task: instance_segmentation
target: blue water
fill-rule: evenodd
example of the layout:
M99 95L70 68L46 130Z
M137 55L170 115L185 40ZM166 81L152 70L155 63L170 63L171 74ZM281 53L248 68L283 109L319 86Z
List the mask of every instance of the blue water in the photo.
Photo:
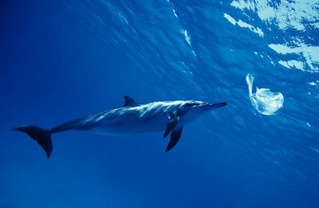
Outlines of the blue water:
M275 20L260 17L262 6L242 9L243 2L172 0L114 1L93 1L81 0L49 1L31 0L27 1L0 1L0 109L1 115L0 138L0 207L6 208L31 207L35 208L72 207L282 207L319 207L319 144L318 121L319 81L318 42L319 5L317 1L308 1L303 7L292 1L261 1L278 12L283 8L299 8L288 12L296 12L291 16L277 15ZM24 134L10 131L12 127L24 124L34 124L47 128L51 128L65 121L123 105L123 95L129 95L139 102L144 103L160 100L194 99L209 102L228 102L228 106L212 112L185 126L181 140L171 152L164 152L169 139L162 139L162 133L145 134L118 138L73 131L53 135L54 150L51 158L47 160L43 151L35 142ZM284 107L279 115L265 116L258 113L250 103L245 77L249 73L255 76L255 85L283 93L285 98ZM289 52L274 50L271 44L281 44L294 49ZM253 5L259 5L254 1L246 1ZM258 27L264 34L256 32ZM296 18L299 11L302 18ZM282 17L288 21L278 21ZM240 20L250 25L241 24Z

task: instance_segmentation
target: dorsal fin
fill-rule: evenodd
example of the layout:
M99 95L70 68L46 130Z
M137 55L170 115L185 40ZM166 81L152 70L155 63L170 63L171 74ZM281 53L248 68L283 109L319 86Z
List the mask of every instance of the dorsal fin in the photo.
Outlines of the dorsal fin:
M139 104L132 99L132 98L128 96L124 96L124 101L125 99L124 106L125 107L129 107L138 106Z

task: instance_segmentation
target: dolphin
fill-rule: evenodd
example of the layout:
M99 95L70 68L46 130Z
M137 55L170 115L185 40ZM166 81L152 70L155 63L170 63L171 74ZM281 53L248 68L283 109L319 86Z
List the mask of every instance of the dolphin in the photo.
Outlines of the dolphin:
M87 131L102 134L113 136L118 136L136 134L140 133L162 131L165 139L170 133L170 140L165 152L170 151L178 142L181 136L183 128L186 124L205 113L227 105L227 103L223 102L211 104L200 101L190 100L164 101L160 101L144 104L140 104L128 96L124 96L125 103L123 107L108 110L81 118L65 122L49 130L33 125L26 125L15 127L12 130L26 133L42 147L45 152L48 160L52 154L53 146L51 135L55 133L71 130Z

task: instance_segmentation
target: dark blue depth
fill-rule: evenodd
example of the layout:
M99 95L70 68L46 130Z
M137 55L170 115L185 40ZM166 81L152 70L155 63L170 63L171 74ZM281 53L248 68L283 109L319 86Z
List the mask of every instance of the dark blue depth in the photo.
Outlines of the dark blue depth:
M248 29L232 25L224 16L224 12L237 19L249 21L247 15L231 6L228 2L200 1L85 1L1 1L0 6L0 121L0 207L42 207L229 207L319 207L319 180L318 89L307 83L318 82L318 73L283 67L277 62L284 57L267 46L272 43L285 41L290 35L279 30L275 25L267 27L256 14L246 13L254 18L253 25L262 29L265 34L263 38ZM25 135L11 131L13 126L32 123L49 129L67 120L122 106L124 94L130 96L141 103L163 100L193 99L213 103L225 101L229 105L204 116L184 127L182 139L169 153L164 152L169 140L162 138L163 133L144 134L118 138L73 131L54 135L54 152L48 161L43 151L37 144ZM282 92L286 98L281 114L274 116L264 116L257 113L250 103L245 77L248 72L255 76L255 85ZM315 44L311 37L308 44Z

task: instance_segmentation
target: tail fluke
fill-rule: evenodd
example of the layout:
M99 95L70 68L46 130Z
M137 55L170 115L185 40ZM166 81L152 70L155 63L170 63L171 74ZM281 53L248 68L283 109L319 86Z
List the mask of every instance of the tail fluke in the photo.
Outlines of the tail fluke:
M53 144L51 138L51 134L49 130L46 130L36 126L27 125L25 126L19 126L12 129L12 130L17 131L23 132L29 135L32 139L36 140L39 145L43 148L48 158L50 157L53 149Z

